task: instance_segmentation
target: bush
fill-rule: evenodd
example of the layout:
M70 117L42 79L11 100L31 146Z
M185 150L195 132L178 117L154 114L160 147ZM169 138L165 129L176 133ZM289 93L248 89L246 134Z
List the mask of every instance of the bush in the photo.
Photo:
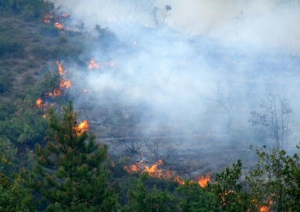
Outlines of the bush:
M24 51L24 46L20 41L16 40L6 37L0 37L0 57L2 57L8 55L20 56L23 55Z
M12 81L11 75L10 73L6 73L2 71L0 71L1 78L0 79L0 93L3 93L9 91L11 88L12 84L11 80Z

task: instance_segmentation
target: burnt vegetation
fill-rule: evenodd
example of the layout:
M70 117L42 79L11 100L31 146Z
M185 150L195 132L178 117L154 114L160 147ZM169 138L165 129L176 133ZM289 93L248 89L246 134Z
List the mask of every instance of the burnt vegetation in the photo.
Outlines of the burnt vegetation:
M186 139L180 131L171 127L161 127L156 136L145 136L141 134L142 123L143 119L137 114L142 113L146 106L141 105L131 108L115 100L114 95L104 97L111 102L112 107L97 108L98 120L92 120L96 110L90 105L80 105L74 109L72 101L75 95L81 95L82 99L92 104L95 100L90 96L84 96L84 91L76 87L71 91L61 85L62 80L66 83L71 73L60 73L59 60L86 70L89 58L81 56L83 52L88 56L93 46L97 46L101 52L109 54L109 50L124 45L110 29L99 25L95 27L98 36L89 37L83 25L67 30L57 28L54 23L67 21L67 15L61 12L61 8L43 0L0 0L0 211L150 211L300 211L300 170L299 147L294 155L288 154L284 149L291 131L289 127L289 118L292 114L292 110L287 99L270 92L262 99L260 107L251 114L250 121L257 130L256 138L263 138L276 145L269 148L254 146L250 147L255 155L256 163L232 158L232 165L222 164L224 170L207 175L203 183L197 178L214 170L208 168L195 173L195 166L202 167L208 162L199 161L195 164L188 161L192 158L202 159L201 155L215 157L214 153L204 147L196 153L192 145L186 149L184 153L177 151L178 144ZM233 116L236 107L233 94L234 89L230 83L225 89L218 84L215 95L207 99L215 105L212 110L219 111L222 117L226 119L226 135L220 138L225 140L228 134L233 135ZM153 12L156 26L163 25L172 8L169 4L162 9L156 8ZM214 144L215 136L193 134L192 141L200 139ZM90 118L90 130L78 130L82 119ZM217 159L208 163L218 163ZM112 66L111 71L116 71Z

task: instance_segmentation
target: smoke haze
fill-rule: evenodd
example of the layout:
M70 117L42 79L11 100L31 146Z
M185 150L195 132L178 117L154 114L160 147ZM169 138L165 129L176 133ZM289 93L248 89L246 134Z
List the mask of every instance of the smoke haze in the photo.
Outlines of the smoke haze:
M137 1L129 0L91 0L87 1L55 0L56 5L63 5L69 11L74 22L81 22L93 30L96 24L110 29L116 36L116 40L107 40L105 48L95 46L84 58L93 58L101 64L114 61L113 67L103 65L100 71L96 70L74 71L72 80L74 84L88 90L88 95L73 99L78 108L89 105L88 116L98 123L105 123L105 117L98 111L103 110L111 117L120 117L111 122L119 129L126 128L121 136L130 136L126 121L132 120L140 136L160 136L170 134L181 136L173 143L188 151L196 147L201 148L215 146L215 142L209 143L201 135L227 135L218 139L221 144L217 151L221 151L225 142L231 148L245 148L257 141L257 137L253 136L253 129L249 122L251 110L259 110L260 101L264 94L270 90L278 96L284 96L289 100L294 113L291 119L293 131L299 130L297 122L299 118L298 101L300 93L299 80L299 46L300 28L296 20L300 20L300 8L298 3L283 3L274 0L254 1L182 0L173 1L163 0L152 1L144 0ZM290 137L292 146L297 142L297 133Z

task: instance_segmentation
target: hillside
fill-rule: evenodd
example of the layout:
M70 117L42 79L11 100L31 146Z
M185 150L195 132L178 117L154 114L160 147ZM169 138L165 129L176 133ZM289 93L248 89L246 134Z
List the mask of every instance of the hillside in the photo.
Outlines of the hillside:
M98 183L108 189L118 211L162 211L196 211L213 207L213 211L270 211L274 209L285 211L290 207L297 208L298 188L294 190L292 185L299 182L299 157L291 154L299 150L295 147L299 140L299 88L300 70L298 49L290 44L274 45L243 40L241 35L242 27L235 32L236 37L229 39L207 33L197 34L190 33L183 28L169 24L168 19L175 18L177 10L170 5L157 7L145 2L136 5L131 1L108 10L111 3L104 4L96 24L84 13L79 13L68 1L62 6L39 0L13 1L0 1L0 189L10 193L16 184L27 198L16 195L17 201L28 206L27 200L32 201L50 193L47 189L59 188L61 170L68 169L69 165L63 162L65 156L69 163L79 167L80 176L85 179L84 171L88 166L93 180L98 179L92 168L99 161L99 173L104 175L104 184ZM48 184L43 194L33 193L33 199L24 188L37 189L23 170L39 175L33 167L39 162L39 171L49 169L47 162L53 163L49 173L58 173L56 181L46 177ZM95 161L86 162L87 144L91 144L91 155L99 151L102 155ZM54 196L39 206L42 211L60 201ZM78 141L79 158L73 159L72 141ZM109 12L128 15L128 19L101 16ZM84 191L82 195L90 195L86 186ZM5 197L0 195L0 203ZM93 9L88 3L86 8Z

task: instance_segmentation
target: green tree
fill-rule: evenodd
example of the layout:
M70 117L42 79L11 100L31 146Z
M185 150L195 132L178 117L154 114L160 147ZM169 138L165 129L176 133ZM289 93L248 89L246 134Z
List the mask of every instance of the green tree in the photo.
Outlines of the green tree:
M62 117L56 114L53 109L49 111L50 123L46 146L44 147L38 144L36 148L36 165L33 171L25 173L27 177L26 183L43 197L47 200L46 211L115 211L117 199L110 186L108 179L108 173L104 165L107 155L107 146L103 146L95 142L95 137L85 131L81 131L78 127L77 119L77 115L73 110L72 102L65 109Z
M217 199L217 196L212 192L204 188L200 187L198 183L189 181L186 181L184 185L180 186L177 190L180 198L179 206L180 204L181 211L186 212L191 212L210 211L214 211L220 204Z
M209 186L218 198L219 206L219 210L226 211L247 211L250 204L249 199L247 193L243 189L241 178L242 170L242 163L239 159L234 165L233 163L232 167L227 168L221 173L217 174L215 183Z
M281 211L298 211L300 207L299 199L300 197L300 190L299 186L300 182L300 169L299 165L300 163L299 156L296 154L292 156L289 156L286 151L280 149L276 147L270 149L260 148L256 148L255 150L258 157L258 161L255 168L250 171L250 175L246 177L249 188L249 195L256 205L261 206L266 206L270 208L270 210Z
M137 180L134 186L129 190L128 195L129 200L127 205L121 210L124 212L133 212L131 211L137 212L141 211L146 212L159 212L178 211L178 209L175 196L168 190L168 182L160 179L151 178L146 174L142 174Z
M15 175L16 164L17 160L17 148L5 137L0 137L0 212L30 211L30 208L28 204L31 196L25 188L24 189L20 183L19 175Z

